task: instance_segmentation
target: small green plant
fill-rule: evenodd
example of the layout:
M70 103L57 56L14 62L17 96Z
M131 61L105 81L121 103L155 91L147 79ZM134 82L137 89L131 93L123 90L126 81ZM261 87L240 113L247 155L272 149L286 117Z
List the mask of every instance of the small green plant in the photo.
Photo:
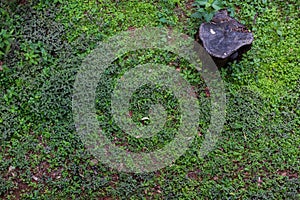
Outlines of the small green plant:
M13 40L12 35L13 31L14 30L8 31L4 29L3 28L0 32L0 60L6 55L7 55L11 48L11 45Z
M231 16L235 15L234 14L234 10L233 6L229 4L224 1L216 0L196 0L194 4L192 5L196 8L196 12L191 15L192 18L197 18L203 20L207 22L211 20L213 16L217 11L222 9L227 8Z

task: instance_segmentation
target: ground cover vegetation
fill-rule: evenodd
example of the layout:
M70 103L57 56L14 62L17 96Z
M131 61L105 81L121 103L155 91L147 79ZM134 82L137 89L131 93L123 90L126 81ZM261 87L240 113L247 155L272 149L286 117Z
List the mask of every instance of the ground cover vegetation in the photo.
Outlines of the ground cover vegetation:
M5 199L277 199L299 199L300 186L299 182L300 160L300 106L299 27L300 21L299 12L300 6L298 1L264 0L221 1L217 0L154 0L133 0L123 1L89 0L70 1L54 0L14 0L10 1L0 0L0 7L0 189L0 198ZM167 110L167 121L163 132L148 140L134 138L124 134L112 121L109 111L111 90L117 78L127 70L139 64L151 62L165 64L178 70L182 76L194 87L201 105L200 109L199 132L188 151L171 165L155 172L142 174L124 173L108 168L88 153L76 133L72 113L72 94L75 77L83 59L96 47L97 43L122 31L148 26L171 27L194 38L201 22L210 20L214 12L222 8L227 8L233 16L246 25L253 33L255 38L251 49L239 61L235 61L219 69L226 86L227 96L226 120L221 139L214 150L203 158L198 154L209 123L210 101L206 86L199 75L188 62L169 52L150 50L131 52L118 58L105 73L98 85L95 103L100 122L108 137L117 145L125 147L132 151L150 151L163 146L171 140L176 133L180 117L180 110L176 109L178 103L172 92L158 86L145 85L134 93L131 104L132 118L138 123L140 118L147 114L149 102L161 101Z

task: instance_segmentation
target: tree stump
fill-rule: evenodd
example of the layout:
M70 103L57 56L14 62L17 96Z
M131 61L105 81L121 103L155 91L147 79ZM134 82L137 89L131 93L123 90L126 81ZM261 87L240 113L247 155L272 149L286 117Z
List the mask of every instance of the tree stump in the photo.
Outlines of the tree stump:
M243 25L228 15L227 10L221 10L217 12L209 23L202 23L199 29L199 36L202 42L204 48L213 58L217 66L221 67L225 65L229 61L233 60L246 51L249 50L251 45L253 41L253 34Z

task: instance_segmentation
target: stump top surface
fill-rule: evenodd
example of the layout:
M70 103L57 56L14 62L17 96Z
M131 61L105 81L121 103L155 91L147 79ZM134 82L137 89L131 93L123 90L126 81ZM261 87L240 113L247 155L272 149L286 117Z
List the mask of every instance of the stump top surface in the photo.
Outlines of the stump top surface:
M228 57L235 52L241 47L245 45L250 45L253 40L253 34L249 31L248 31L246 27L238 22L234 19L229 16L227 10L221 10L215 14L212 20L208 23L202 23L200 27L199 36L203 43L204 48L206 49L209 54L215 57L224 59Z

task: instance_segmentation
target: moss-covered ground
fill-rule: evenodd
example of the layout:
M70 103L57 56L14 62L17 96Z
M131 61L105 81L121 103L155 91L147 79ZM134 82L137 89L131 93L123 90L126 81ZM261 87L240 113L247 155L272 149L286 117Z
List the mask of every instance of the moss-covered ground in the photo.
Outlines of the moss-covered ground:
M97 160L86 149L75 130L72 112L72 94L75 77L83 59L96 47L97 42L102 41L122 31L148 26L171 27L193 37L202 21L190 16L197 11L190 0L130 0L126 1L90 0L52 0L16 0L10 1L0 0L0 188L0 198L5 199L277 199L300 199L300 185L299 179L300 163L300 89L299 42L300 6L298 0L257 0L227 1L223 5L230 5L235 11L235 17L244 23L253 33L255 38L251 50L246 53L239 62L229 63L226 67L219 69L226 86L227 107L226 112L226 121L218 144L206 157L200 157L199 152L209 120L209 96L202 81L192 68L184 61L178 61L175 54L150 50L128 54L116 60L99 82L96 103L97 113L110 139L120 145L126 143L131 151L152 150L157 144L162 146L170 141L176 132L180 112L174 108L177 102L171 94L159 88L144 87L145 92L137 91L132 104L132 117L137 119L142 116L148 101L153 101L151 94L159 98L163 96L174 120L169 122L164 136L148 141L133 140L125 135L112 124L107 114L110 97L110 90L119 72L141 63L147 63L151 60L177 68L183 77L191 83L197 90L202 102L200 112L205 114L199 121L200 130L188 151L171 165L155 172L140 174L126 173L111 169Z

